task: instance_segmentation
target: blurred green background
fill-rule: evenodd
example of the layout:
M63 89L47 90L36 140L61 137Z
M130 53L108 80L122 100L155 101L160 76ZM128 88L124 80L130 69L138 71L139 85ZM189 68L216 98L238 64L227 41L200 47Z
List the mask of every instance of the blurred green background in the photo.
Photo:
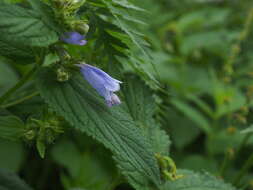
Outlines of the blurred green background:
M152 58L152 64L148 61L141 64L141 68L159 80L160 88L152 88L152 94L156 101L155 119L170 136L171 140L171 156L174 160L178 168L191 169L195 171L207 171L247 190L253 189L253 171L251 167L240 183L236 183L236 179L245 162L252 152L253 142L252 134L253 78L253 0L132 0L133 3L146 10L145 12L130 12L133 16L141 19L145 24L132 23L132 26L145 35L145 39L150 45L148 51ZM132 189L124 180L117 170L111 157L111 153L95 142L91 138L66 129L65 133L58 138L53 145L47 147L45 159L41 159L36 151L34 146L22 143L0 140L0 167L8 169L18 173L25 181L37 190L70 189L74 190ZM21 66L13 64L11 68L6 60L1 59L0 66L0 95L17 82L20 77L30 66ZM22 115L31 110L35 112L41 104L41 100L34 98L29 102L16 106L14 112L18 115ZM125 71L130 72L128 67L124 67Z

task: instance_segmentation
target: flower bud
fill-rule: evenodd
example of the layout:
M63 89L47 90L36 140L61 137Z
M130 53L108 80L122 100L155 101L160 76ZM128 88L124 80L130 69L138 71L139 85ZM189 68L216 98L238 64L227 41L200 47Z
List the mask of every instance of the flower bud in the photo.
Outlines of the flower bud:
M85 23L79 23L81 24L77 24L75 27L75 30L82 34L87 34L89 30L89 25Z
M58 68L57 71L57 79L59 82L63 82L68 81L70 77L70 73L65 70L67 69L62 68Z
M29 140L29 141L34 139L36 135L35 131L33 130L28 130L24 135L25 139Z

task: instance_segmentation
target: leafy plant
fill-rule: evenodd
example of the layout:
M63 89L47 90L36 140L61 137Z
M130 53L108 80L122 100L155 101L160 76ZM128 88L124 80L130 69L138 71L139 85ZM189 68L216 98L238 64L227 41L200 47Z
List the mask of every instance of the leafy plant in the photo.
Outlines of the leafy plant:
M5 0L0 3L0 159L0 189L27 190L31 189L102 190L134 189L139 190L232 190L241 189L250 190L252 186L252 176L253 156L251 152L252 142L252 53L252 41L253 5L251 1L180 1L146 0L145 2L134 0Z

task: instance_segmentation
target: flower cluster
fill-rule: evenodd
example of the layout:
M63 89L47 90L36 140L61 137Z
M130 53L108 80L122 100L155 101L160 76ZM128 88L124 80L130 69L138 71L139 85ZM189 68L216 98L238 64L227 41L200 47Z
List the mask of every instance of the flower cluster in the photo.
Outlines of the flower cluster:
M109 75L100 69L96 67L86 64L78 64L76 65L80 67L80 70L84 77L88 82L99 94L105 98L106 103L109 107L120 104L121 102L119 98L114 92L119 91L120 89L120 83L123 83L122 82L113 78ZM86 44L88 42L85 40L85 36L82 35L77 32L66 32L61 38L62 41L69 44L81 45L81 46Z

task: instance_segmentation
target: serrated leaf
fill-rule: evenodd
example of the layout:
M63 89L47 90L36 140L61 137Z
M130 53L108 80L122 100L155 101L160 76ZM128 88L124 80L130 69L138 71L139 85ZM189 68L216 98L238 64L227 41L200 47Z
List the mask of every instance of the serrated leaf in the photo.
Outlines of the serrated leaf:
M128 1L126 0L112 0L113 3L117 5L121 6L128 9L132 9L138 11L145 11L145 10L141 8L134 5Z
M0 116L0 137L5 139L12 140L17 140L24 134L25 130L25 126L23 122L17 117L12 115L9 115L5 116Z
M31 189L26 183L13 173L2 169L0 169L0 189L9 190L31 190Z
M136 33L131 30L128 29L131 28L128 24L127 26L126 24L123 20L122 21L118 15L119 12L118 11L114 6L107 1L103 0L102 1L107 7L115 19L115 23L114 24L116 25L129 36L133 43L135 44L145 57L149 57L149 56L143 46L143 40L136 36Z
M62 83L56 81L54 72L47 69L43 69L38 76L37 85L42 96L56 112L65 118L74 127L86 133L102 143L113 152L119 167L130 183L136 187L141 187L151 182L154 184L159 185L160 181L160 176L158 166L152 152L152 149L148 141L142 134L128 115L121 107L116 107L110 108L106 107L102 99L98 97L96 93L84 79L78 74L74 75L69 81Z
M159 124L155 122L153 117L155 112L155 102L152 97L152 93L150 89L139 79L133 75L128 75L126 78L125 84L123 89L126 100L126 103L133 119L138 122L141 128L150 141L152 145L154 152L159 153L165 155L169 155L169 148L171 143L169 137L165 131L161 130Z
M17 44L14 42L9 41L8 39L4 39L0 37L0 55L2 55L12 59L20 60L20 58L23 59L23 58L30 59L32 58L34 53L32 49L30 47L18 44Z
M230 185L225 183L223 180L216 178L212 176L207 173L195 173L191 171L187 170L182 170L178 172L178 175L183 175L183 177L182 178L175 181L169 181L164 185L163 190L169 190L167 189L176 190L236 190L236 188L235 188Z
M54 14L52 8L48 5L42 1L40 0L28 0L28 1L33 9L34 10L38 12L43 20L49 27L58 32L61 32L60 28L58 26L57 22L55 22L54 18Z
M14 5L5 4L1 4L0 9L0 33L1 31L0 41L11 42L9 43L20 45L29 46L46 47L51 44L57 42L58 38L57 34L45 23L43 21L40 14L34 11Z

